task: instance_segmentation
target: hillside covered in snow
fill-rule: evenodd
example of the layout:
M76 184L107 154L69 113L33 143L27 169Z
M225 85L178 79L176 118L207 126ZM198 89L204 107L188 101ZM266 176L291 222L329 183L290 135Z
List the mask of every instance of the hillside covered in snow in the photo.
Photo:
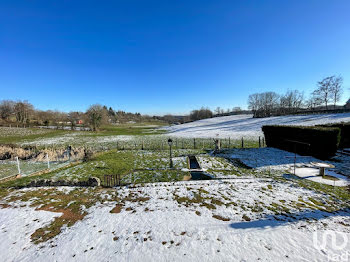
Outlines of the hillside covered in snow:
M299 125L308 126L331 123L350 122L350 113L344 113L340 114L325 114L303 115L297 115L283 116L264 118L255 118L251 115L236 115L211 118L175 126L167 127L167 130L171 136L180 137L209 138L218 136L228 138L238 139L242 137L249 138L255 138L263 135L261 128L264 125Z

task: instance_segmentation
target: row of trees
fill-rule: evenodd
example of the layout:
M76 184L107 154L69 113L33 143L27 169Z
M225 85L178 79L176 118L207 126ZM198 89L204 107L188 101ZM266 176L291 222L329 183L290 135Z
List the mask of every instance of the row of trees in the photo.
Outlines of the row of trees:
M90 106L86 112L73 111L68 113L57 111L48 110L46 111L34 109L34 106L27 101L22 101L2 100L0 103L0 122L11 123L17 123L29 125L62 126L70 125L73 130L77 125L90 126L93 130L97 130L102 124L112 123L123 123L131 121L138 122L151 119L151 116L142 115L139 113L131 113L119 110L118 112L111 107L104 106L97 104Z
M5 120L9 120L10 116L15 116L16 121L20 123L25 123L29 120L30 116L34 110L34 107L27 101L19 101L17 102L9 100L4 100L0 102L0 115L1 119Z
M343 91L342 85L343 81L343 78L339 76L338 77L334 76L330 76L325 78L321 81L317 83L317 89L313 91L310 98L307 102L308 106L312 108L323 105L328 109L329 104L332 103L335 109L337 103L340 101Z
M315 110L317 108L323 107L327 110L332 102L334 108L336 108L336 104L340 101L343 90L342 85L343 79L339 76L330 76L317 83L317 87L311 94L309 99L305 100L304 93L297 90L287 91L285 94L281 95L274 92L267 92L251 94L248 99L248 107L253 113L255 117L268 117L272 115L280 115L294 113L303 109Z
M214 114L209 108L203 107L202 108L194 110L191 111L189 115L183 116L178 116L169 114L159 117L161 116L154 116L153 118L164 121L170 124L181 124L189 122L208 118L213 118Z

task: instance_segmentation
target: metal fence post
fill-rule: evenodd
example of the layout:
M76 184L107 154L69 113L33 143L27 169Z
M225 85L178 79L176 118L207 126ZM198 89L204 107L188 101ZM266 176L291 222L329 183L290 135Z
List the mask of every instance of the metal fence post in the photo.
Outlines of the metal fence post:
M50 163L48 154L47 152L46 157L47 161L48 169L50 169Z
M19 161L18 155L16 158L17 162L18 173L20 176L21 173Z

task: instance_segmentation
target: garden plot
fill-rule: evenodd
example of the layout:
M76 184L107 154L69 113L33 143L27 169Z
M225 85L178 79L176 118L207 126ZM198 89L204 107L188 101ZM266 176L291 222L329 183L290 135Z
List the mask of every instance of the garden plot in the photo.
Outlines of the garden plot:
M215 181L201 181L149 184L145 187L123 188L116 190L98 190L76 189L63 191L59 188L55 189L31 189L10 191L0 201L0 237L3 261L45 261L49 260L66 261L109 261L117 259L121 261L156 261L177 260L196 261L200 260L267 261L294 261L327 260L328 255L339 254L350 249L350 242L341 250L334 250L329 242L324 250L319 250L313 243L313 232L321 233L330 230L340 232L350 238L350 220L348 214L349 202L341 197L295 186L290 182L278 182L266 179L240 179L223 182ZM23 227L23 221L28 224L34 227ZM73 215L65 217L64 213L69 211ZM48 211L34 211L39 208ZM28 220L21 220L17 217L24 217ZM47 212L47 217L42 216Z

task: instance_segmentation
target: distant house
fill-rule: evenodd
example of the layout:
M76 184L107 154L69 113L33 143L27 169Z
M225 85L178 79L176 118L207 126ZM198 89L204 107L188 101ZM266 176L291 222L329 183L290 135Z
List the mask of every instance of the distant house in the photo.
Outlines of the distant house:
M83 124L83 120L78 120L77 119L76 124Z
M344 107L347 109L350 109L350 98L346 103Z

